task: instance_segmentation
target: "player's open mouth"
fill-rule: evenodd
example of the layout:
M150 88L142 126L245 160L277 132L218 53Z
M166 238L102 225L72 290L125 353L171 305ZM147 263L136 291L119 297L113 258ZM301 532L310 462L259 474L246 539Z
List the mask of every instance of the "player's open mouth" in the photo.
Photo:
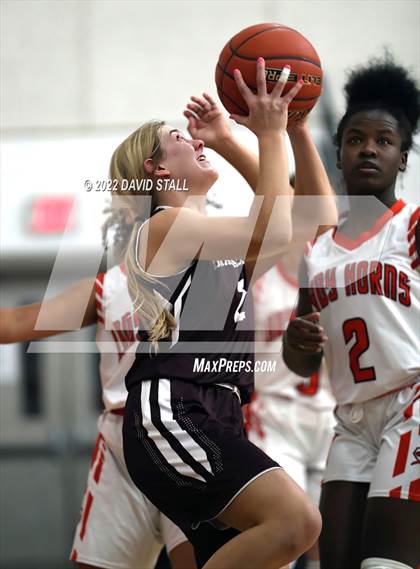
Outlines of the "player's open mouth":
M207 159L205 155L203 154L202 154L197 157L197 161L207 161Z

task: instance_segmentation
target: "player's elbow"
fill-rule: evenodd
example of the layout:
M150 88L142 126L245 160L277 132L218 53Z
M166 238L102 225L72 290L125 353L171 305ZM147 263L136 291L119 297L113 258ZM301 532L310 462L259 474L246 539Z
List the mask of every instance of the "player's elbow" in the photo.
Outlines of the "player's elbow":
M291 224L286 221L283 223L277 223L274 227L269 227L263 235L258 236L261 249L265 252L275 253L282 250L290 244L292 240L292 229Z

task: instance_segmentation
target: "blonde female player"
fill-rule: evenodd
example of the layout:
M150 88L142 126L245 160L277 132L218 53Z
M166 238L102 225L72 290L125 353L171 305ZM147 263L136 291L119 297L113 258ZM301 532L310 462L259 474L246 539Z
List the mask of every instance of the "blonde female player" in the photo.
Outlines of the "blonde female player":
M321 565L322 569L400 569L417 568L420 560L420 491L419 430L420 426L419 339L420 280L419 274L420 239L419 206L395 199L395 186L398 174L406 169L408 153L412 145L420 114L420 90L407 71L387 58L354 71L346 86L347 110L339 124L337 132L337 166L342 170L350 204L349 212L340 222L317 239L306 255L307 288L301 288L297 319L290 323L284 341L284 356L286 364L299 375L307 376L318 369L324 352L329 370L332 387L338 402L336 413L337 425L327 464L321 498L323 529L320 540Z
M98 275L93 292L91 280L83 281L59 296L42 304L43 317L50 317L50 322L43 322L43 330L35 330L41 307L41 303L0 310L0 343L35 340L64 331L69 316L80 311L80 307L89 298L82 326L96 323L98 348L101 355L100 371L105 409L98 421L99 435L90 472L80 521L75 536L71 557L82 567L153 568L160 547L165 543L173 569L185 569L195 566L190 547L181 531L153 506L133 485L121 461L122 444L121 431L126 392L123 382L125 371L131 362L136 343L137 318L133 315L132 304L128 294L125 270L122 264ZM202 139L236 168L255 189L258 175L258 159L236 141L223 114L207 94L205 99L193 98L186 111L191 136ZM132 227L124 210L110 210L111 214L104 224L104 238L108 230L113 230L114 254L117 260L123 256ZM199 561L203 562L221 545L235 533L216 532L209 527L197 532L199 541L198 551ZM308 132L302 132L295 137L294 141L302 156L306 155L306 164L313 146ZM315 190L322 193L321 187Z
M160 512L133 484L127 472L122 454L122 424L127 393L124 383L125 373L130 366L137 343L136 334L138 318L133 312L132 302L127 289L127 280L123 262L96 277L93 289L91 279L83 280L55 298L44 302L10 308L0 308L0 343L32 341L73 329L73 314L80 314L80 307L88 302L81 326L97 325L96 337L100 358L100 374L104 409L98 420L99 433L94 451L79 523L75 533L71 556L81 569L91 568L153 569L161 548L165 545L173 569L194 569L195 561L191 547L182 531ZM200 130L200 135L246 177L251 185L255 185L258 168L256 158L232 137L229 126L220 110L201 114L200 122L193 118L188 110L190 127ZM127 221L127 210L110 209L103 230L105 242L109 230L113 232L114 257L122 262L133 223ZM200 543L198 554L200 561L205 560L222 543L232 536L232 531L219 536L210 527L205 531L198 532ZM41 307L43 321L41 330L35 330ZM212 532L212 544L206 545Z
M300 489L279 466L244 437L240 400L246 402L252 389L252 306L246 292L250 275L254 270L261 273L274 264L281 249L289 242L291 232L289 188L285 142L288 104L301 88L299 83L284 96L280 96L288 74L283 72L279 83L270 95L266 91L264 59L257 62L258 95L252 94L236 70L235 77L249 108L250 116L234 118L257 134L259 145L259 172L255 198L248 217L210 218L203 215L206 194L216 179L217 173L206 159L201 140L187 140L175 129L160 123L147 123L119 146L112 159L110 171L112 179L152 180L152 215L145 211L143 195L131 196L121 191L120 197L138 217L130 242L126 262L129 288L135 305L145 315L135 362L126 377L128 395L123 431L126 463L133 480L152 502L181 528L194 544L194 528L207 521L233 527L243 532L216 552L206 564L205 568L278 567L295 558L315 541L320 529L318 513ZM187 186L189 192L156 192L159 179ZM272 211L275 221L269 224Z

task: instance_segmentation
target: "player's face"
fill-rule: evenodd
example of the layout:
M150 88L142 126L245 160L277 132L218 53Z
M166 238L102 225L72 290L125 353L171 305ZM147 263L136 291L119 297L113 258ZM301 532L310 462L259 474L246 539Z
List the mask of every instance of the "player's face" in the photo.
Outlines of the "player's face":
M169 172L169 177L176 180L185 181L185 186L193 190L206 191L216 180L218 176L217 172L208 160L204 152L204 143L200 140L195 140L184 137L182 133L171 126L165 125L161 131L160 139L164 156L160 161L159 165Z
M407 159L407 152L401 152L402 140L397 121L393 116L382 110L361 111L352 116L344 129L337 167L342 169L348 195L375 195L379 197L383 192L394 188L396 179L399 172L405 170Z

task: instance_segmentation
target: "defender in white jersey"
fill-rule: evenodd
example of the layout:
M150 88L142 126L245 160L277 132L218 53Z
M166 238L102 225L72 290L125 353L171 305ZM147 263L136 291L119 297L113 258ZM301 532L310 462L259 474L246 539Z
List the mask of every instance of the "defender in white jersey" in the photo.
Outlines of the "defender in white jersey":
M136 346L135 333L137 322L132 316L132 303L127 290L126 277L121 266L117 265L105 273L99 274L88 304L82 326L97 323L96 339L101 356L100 371L104 409L98 420L98 436L93 454L79 523L76 530L71 556L81 569L90 568L152 569L155 565L162 547L166 546L173 569L196 568L192 549L182 531L157 509L134 485L126 469L122 447L122 423L127 394L123 378ZM41 304L35 304L8 309L1 309L0 342L28 341L59 333L55 330L35 330ZM61 295L46 302L43 307L54 322L66 322L65 314L73 310L77 311L92 289L91 281L88 279L77 284Z
M325 366L306 380L290 371L284 363L282 356L282 337L290 320L294 315L298 292L297 278L286 272L280 262L259 280L254 287L254 298L256 329L256 359L262 364L255 374L255 394L250 408L249 427L249 438L282 465L289 474L311 497L314 503L319 504L320 485L328 451L332 438L334 424L333 411L335 404L328 382Z
M314 504L318 505L326 459L333 435L334 420L333 411L335 404L328 381L325 365L305 380L288 369L282 358L282 336L295 312L298 293L298 280L291 270L296 265L295 254L291 257L289 252L287 258L289 262L287 271L281 262L260 278L253 288L256 335L256 361L261 363L255 374L255 392L247 413L248 435L250 440L283 466L286 472L307 492ZM315 568L318 557L317 545L305 554Z
M169 555L179 544L188 541L182 531L157 509L134 485L126 469L123 453L122 436L122 424L127 393L124 382L125 373L132 363L137 344L136 333L138 323L137 318L133 313L132 302L127 289L126 276L122 265L117 265L105 273L100 273L95 282L95 300L97 319L96 341L101 354L100 371L104 409L98 420L99 433L92 460L80 521L76 531L72 550L71 559L80 563L103 567L140 568L152 568L155 564L164 543Z
M338 166L342 170L349 198L349 209L336 228L331 228L317 238L305 255L297 319L290 323L284 341L284 358L290 368L304 377L319 368L323 353L329 370L332 388L338 403L336 411L337 425L327 464L321 499L323 526L320 542L322 569L345 569L362 565L362 569L416 568L420 560L420 413L419 352L420 292L419 259L420 241L419 206L395 199L395 183L398 173L405 170L413 133L417 127L420 111L420 91L406 70L387 59L354 72L346 87L348 108L337 130Z

